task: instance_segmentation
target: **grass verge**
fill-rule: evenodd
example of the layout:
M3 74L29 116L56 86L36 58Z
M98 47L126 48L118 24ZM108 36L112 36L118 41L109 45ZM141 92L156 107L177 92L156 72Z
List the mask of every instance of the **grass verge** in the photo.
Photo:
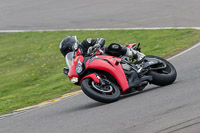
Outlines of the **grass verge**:
M105 38L107 44L114 42L124 45L131 43L137 42L142 42L142 50L145 55L155 55L163 57L176 54L176 53L181 51L200 41L200 31L191 29L178 30L176 29L171 29L169 30L117 30L95 31L66 31L44 32L35 32L13 33L0 33L0 96L0 115L11 112L16 109L36 104L46 100L58 97L66 93L78 88L78 87L71 84L67 77L62 74L62 69L65 65L65 61L59 50L59 44L62 39L69 35L76 35L80 41L87 38L96 38L101 37Z

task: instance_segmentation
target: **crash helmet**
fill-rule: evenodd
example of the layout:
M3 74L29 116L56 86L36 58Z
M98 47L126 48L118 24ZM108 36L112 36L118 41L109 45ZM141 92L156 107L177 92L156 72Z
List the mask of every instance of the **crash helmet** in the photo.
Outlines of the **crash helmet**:
M68 54L68 53L73 51L73 47L74 47L76 43L77 46L78 42L77 37L75 36L67 36L67 37L63 39L60 43L60 47L59 45L60 50L64 57Z

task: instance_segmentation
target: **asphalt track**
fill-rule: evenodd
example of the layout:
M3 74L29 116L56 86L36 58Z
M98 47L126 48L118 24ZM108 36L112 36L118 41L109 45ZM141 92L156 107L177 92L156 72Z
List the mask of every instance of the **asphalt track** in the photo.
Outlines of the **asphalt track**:
M40 108L34 109L21 114L5 118L0 120L0 133L64 133L62 132L71 133L134 133L167 133L171 132L178 133L199 133L200 129L200 84L199 80L200 74L200 64L199 60L200 44L193 49L170 60L176 67L178 74L176 82L170 86L161 87L150 85L144 92L121 98L118 102L107 104L98 103L90 99L82 93Z
M200 27L200 19L199 15L200 11L200 0L39 0L0 0L0 30L30 30L53 29L70 29L93 28L122 28L155 27Z
M170 60L176 67L178 74L176 82L170 86L161 87L150 85L144 92L121 98L118 102L107 104L103 104L93 101L83 94L76 95L48 105L40 108L34 109L12 116L0 119L0 133L64 133L62 132L71 133L141 133L199 133L200 131L200 71L200 64L199 60L200 46L198 46L193 49L185 53ZM50 29L103 28L152 27L182 27L199 26L200 22L199 12L200 1L198 0L134 0L128 0L113 2L115 0L103 0L99 1L85 0L74 0L67 3L62 0L48 0L35 2L34 0L20 0L9 2L9 0L0 0L0 30L15 30Z

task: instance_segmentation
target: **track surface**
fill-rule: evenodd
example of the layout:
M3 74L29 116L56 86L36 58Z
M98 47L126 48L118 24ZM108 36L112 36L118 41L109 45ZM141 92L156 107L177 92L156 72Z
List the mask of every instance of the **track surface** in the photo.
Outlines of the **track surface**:
M36 0L0 0L0 30L30 30L53 29L68 29L91 28L113 28L154 27L196 27L200 26L200 19L199 15L200 11L200 0L55 0Z
M171 60L170 60L175 66L178 73L178 77L175 83L171 85L163 87L151 86L145 91L143 93L137 94L123 98L117 102L109 104L103 104L93 101L83 94L77 95L49 105L17 115L0 120L0 133L64 133L62 132L71 133L123 133L121 132L130 133L166 133L170 132L181 133L199 133L200 129L200 84L199 80L200 76L200 61L199 63L200 45L190 51Z

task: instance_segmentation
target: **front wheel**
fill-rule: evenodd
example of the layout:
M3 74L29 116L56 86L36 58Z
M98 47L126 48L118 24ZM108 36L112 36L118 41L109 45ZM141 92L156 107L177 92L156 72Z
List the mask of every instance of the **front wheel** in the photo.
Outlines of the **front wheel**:
M118 100L120 96L120 91L118 86L117 86L113 83L106 79L104 79L102 80L106 83L105 85L101 85L95 82L90 78L87 78L83 80L81 84L81 87L84 93L89 97L97 101L104 103L109 103L114 102Z
M150 75L153 77L153 81L152 79L151 83L156 85L163 86L171 84L176 80L177 74L176 70L172 64L166 60L162 58L155 56L146 56L146 58L154 58L161 61L166 64L166 67L162 69L154 70L151 71L147 74ZM157 67L155 66L154 66L155 69ZM156 66L158 67L159 67L161 66Z

